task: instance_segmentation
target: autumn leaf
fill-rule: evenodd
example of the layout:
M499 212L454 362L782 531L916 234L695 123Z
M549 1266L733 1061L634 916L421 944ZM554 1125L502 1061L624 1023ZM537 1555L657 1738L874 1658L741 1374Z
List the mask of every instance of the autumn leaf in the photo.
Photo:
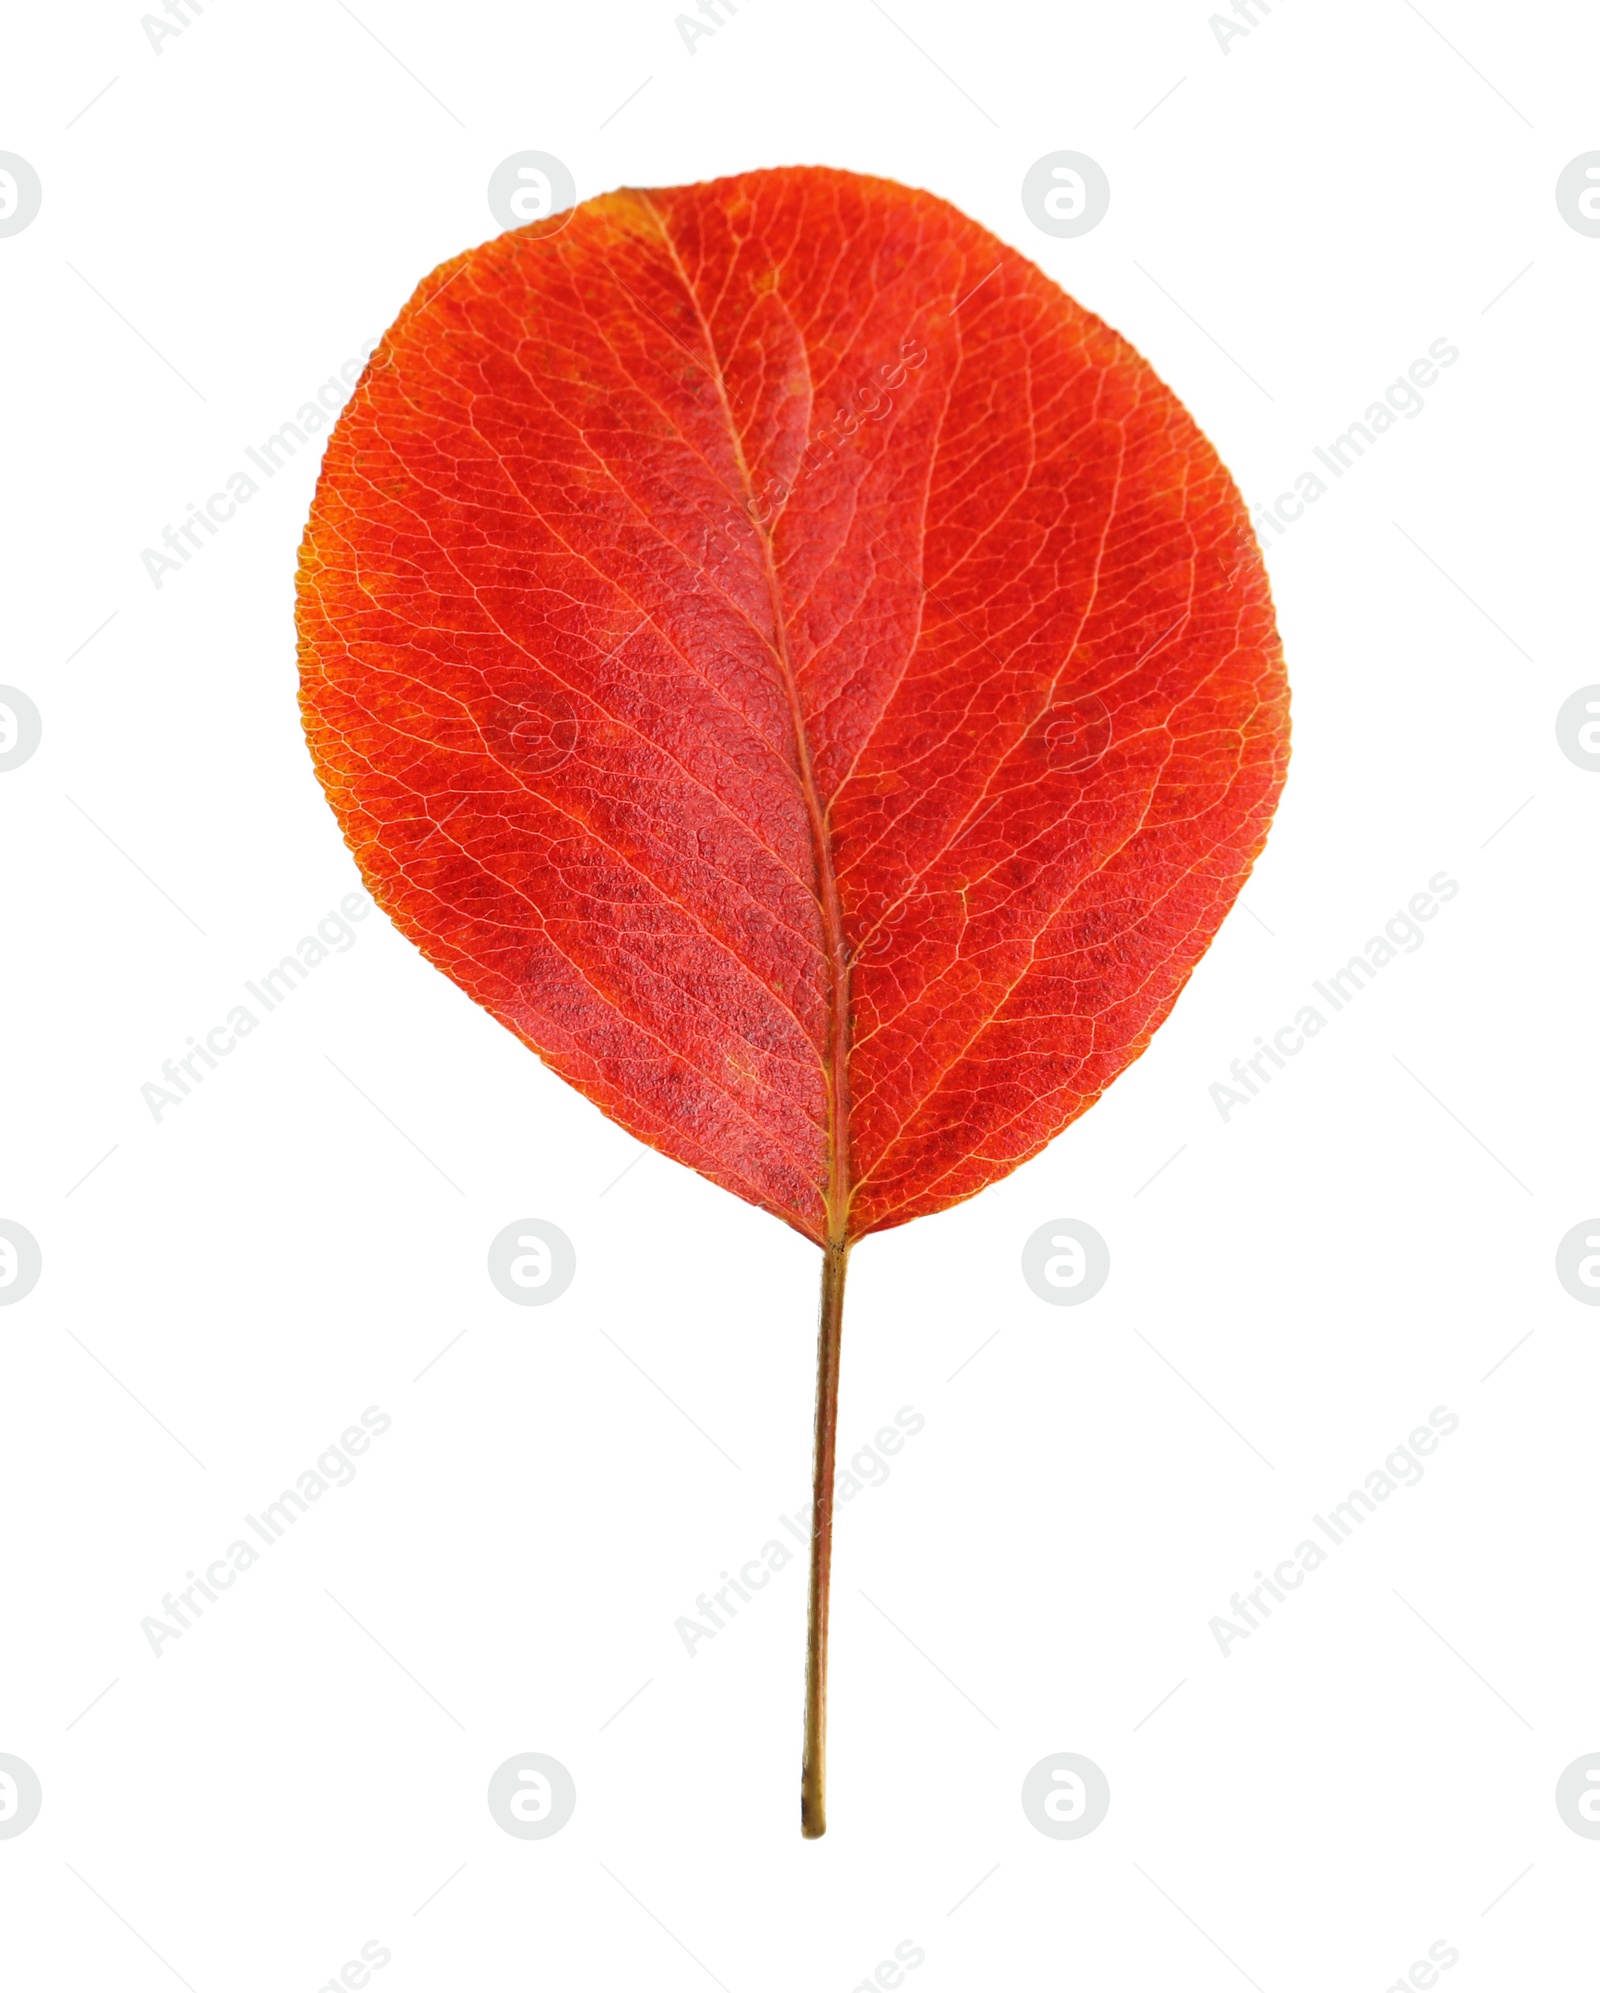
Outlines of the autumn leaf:
M822 1832L827 1597L842 1296L852 1242L967 1199L1041 1150L1145 1048L1222 921L1263 843L1288 760L1287 690L1265 573L1237 490L1191 417L1135 351L1022 257L934 196L838 170L786 168L682 188L619 191L471 250L428 277L385 337L330 439L301 555L298 600L303 715L318 773L371 893L429 960L633 1135L794 1227L824 1249L802 1828Z

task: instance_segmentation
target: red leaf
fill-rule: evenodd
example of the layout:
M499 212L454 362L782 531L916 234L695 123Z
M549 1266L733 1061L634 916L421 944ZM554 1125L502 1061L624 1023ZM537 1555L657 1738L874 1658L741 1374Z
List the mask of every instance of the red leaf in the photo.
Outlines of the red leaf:
M302 554L299 599L304 716L320 776L374 896L431 960L629 1131L819 1240L892 1226L967 1198L1024 1161L1084 1110L1147 1043L1220 923L1262 843L1286 765L1286 688L1263 568L1235 487L1187 413L1132 349L1022 258L935 197L842 172L798 168L606 198L474 249L429 277L391 329L330 441Z
M426 955L606 1113L637 1135L826 1246L808 1690L806 1826L821 1832L822 1681L840 1308L849 1242L972 1196L1060 1133L1143 1050L1207 946L1261 848L1287 765L1287 691L1266 579L1239 494L1194 422L1133 349L1013 251L935 197L840 171L792 168L677 189L618 192L470 251L430 276L390 330L330 439L300 562L302 707L319 775L373 895Z

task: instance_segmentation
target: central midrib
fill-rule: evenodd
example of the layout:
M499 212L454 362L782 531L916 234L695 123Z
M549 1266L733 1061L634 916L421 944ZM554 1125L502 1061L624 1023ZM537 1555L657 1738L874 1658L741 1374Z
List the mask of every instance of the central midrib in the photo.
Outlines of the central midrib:
M755 493L709 324L661 214L645 194L638 195L655 222L679 280L695 312L746 499L744 510L760 546L772 621L774 647L793 726L799 782L808 817L815 869L815 883L830 981L827 1034L823 1064L827 1117L827 1238L819 1243L840 1248L846 1241L851 1191L849 1145L850 968L826 807L821 800L788 642L787 629L771 537L756 513Z

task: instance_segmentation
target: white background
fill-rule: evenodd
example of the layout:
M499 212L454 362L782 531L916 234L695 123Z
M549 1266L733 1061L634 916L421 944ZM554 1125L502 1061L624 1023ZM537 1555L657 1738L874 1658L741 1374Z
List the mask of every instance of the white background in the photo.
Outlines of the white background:
M1224 53L1195 3L1062 9L750 0L689 55L672 4L540 8L215 1L154 53L136 4L23 8L8 23L0 140L40 173L40 218L1 245L6 677L43 711L42 749L0 782L8 968L1 1211L41 1240L44 1278L0 1323L1 1745L39 1772L45 1810L0 1852L0 1941L8 1985L312 1993L376 1938L381 1993L487 1985L848 1992L908 1938L927 1954L906 1985L1382 1989L1448 1939L1453 1990L1580 1982L1600 1856L1554 1809L1558 1772L1600 1744L1593 1571L1599 1320L1556 1283L1555 1243L1595 1210L1594 825L1600 782L1557 751L1556 708L1599 674L1593 635L1594 308L1600 249L1556 212L1558 170L1600 142L1593 101L1600 23L1458 0L1349 9L1285 0ZM358 883L303 747L296 713L291 577L316 465L301 457L157 590L139 557L388 322L430 267L490 233L489 173L525 147L562 157L582 195L820 161L933 188L1023 251L1136 343L1193 410L1254 504L1274 497L1438 337L1461 351L1426 399L1267 552L1295 697L1295 761L1264 861L1151 1051L1051 1150L968 1206L867 1242L852 1263L840 1436L851 1451L906 1404L927 1426L838 1525L829 1836L797 1833L805 1571L799 1559L691 1660L673 1624L807 1499L817 1256L775 1222L633 1144L374 918L180 1107L153 1121L139 1090ZM139 1625L371 1404L394 1422L339 1488L158 1659ZM1207 1091L1441 868L1461 885L1425 936L1225 1125ZM1461 1428L1272 1619L1223 1658L1207 1625L1439 1405ZM1022 1240L1055 1217L1086 1219L1111 1243L1110 1283L1083 1309L1046 1308L1020 1278ZM524 1215L571 1233L578 1279L550 1309L513 1309L484 1276L487 1240ZM572 1768L578 1812L553 1840L510 1839L484 1803L491 1770L530 1749ZM1018 1803L1027 1768L1069 1749L1106 1769L1112 1811L1090 1839L1044 1839ZM1051 240L1021 210L1024 171L1062 147L1101 161L1113 201L1092 235Z

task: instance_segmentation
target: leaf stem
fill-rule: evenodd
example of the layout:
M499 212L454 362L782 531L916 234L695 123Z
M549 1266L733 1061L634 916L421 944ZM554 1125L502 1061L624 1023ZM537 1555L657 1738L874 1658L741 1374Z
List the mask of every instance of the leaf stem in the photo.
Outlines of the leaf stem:
M824 1247L820 1307L807 1649L805 1725L801 1791L802 1833L808 1839L825 1834L827 1654L837 1416L843 1305L850 1244L837 1238Z

